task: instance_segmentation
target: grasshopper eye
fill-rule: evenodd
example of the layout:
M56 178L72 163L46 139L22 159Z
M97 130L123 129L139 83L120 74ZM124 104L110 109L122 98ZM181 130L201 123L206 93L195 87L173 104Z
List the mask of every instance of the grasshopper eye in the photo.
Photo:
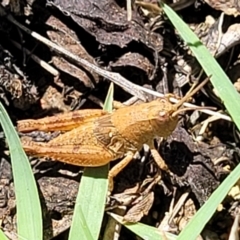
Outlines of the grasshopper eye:
M166 111L160 111L159 114L160 117L164 117L166 115Z
M168 102L165 98L161 98L160 100L159 98L159 109L160 111L158 112L158 116L162 118L163 118L167 115L167 111L165 111L169 108L167 106L169 105L167 104Z
M166 103L167 102L166 99L162 98L164 99L160 99L160 103Z

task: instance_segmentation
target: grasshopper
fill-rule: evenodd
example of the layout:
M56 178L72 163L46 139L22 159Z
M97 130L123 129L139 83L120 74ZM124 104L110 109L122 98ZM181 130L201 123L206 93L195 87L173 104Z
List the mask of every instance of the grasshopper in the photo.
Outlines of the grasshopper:
M35 120L31 119L18 121L17 126L18 131L23 132L27 132L35 130L50 131L54 131L59 130L65 132L46 143L22 140L22 144L23 148L27 154L42 157L48 157L62 162L85 167L95 167L104 165L114 160L124 158L109 171L109 188L112 189L113 185L113 179L132 159L135 153L141 149L143 144L148 144L154 159L161 169L167 170L165 163L154 147L153 141L156 136L165 137L169 136L177 126L179 113L188 110L193 110L193 108L180 108L182 104L198 91L210 79L206 79L195 88L191 88L189 92L178 103L173 104L169 101L169 97L159 98L150 102L117 109L111 113L101 110L80 110Z

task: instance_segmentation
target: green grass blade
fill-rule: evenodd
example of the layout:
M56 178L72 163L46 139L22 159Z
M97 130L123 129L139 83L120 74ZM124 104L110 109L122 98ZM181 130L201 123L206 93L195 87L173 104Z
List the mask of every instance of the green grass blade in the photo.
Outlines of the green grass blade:
M4 131L9 147L11 159L14 182L15 192L16 196L17 212L17 221L18 239L27 239L42 240L42 216L40 202L37 188L36 184L29 161L26 155L21 146L20 140L8 115L0 101L0 121Z
M107 187L108 179L107 181L108 169L107 165L102 167L86 168L82 177L75 206L74 210L73 219L69 235L69 239L74 240L78 239L87 240L97 240L99 236L105 205L107 191Z
M162 6L164 11L172 23L176 28L183 39L189 46L203 68L207 75L212 75L210 80L217 91L224 104L238 128L240 130L240 109L239 105L240 97L225 73L204 45L200 41L197 37L182 20L171 8L164 4ZM187 239L191 240L195 240L201 232L207 223L214 213L217 207L222 201L225 197L231 188L236 182L240 176L240 163L234 170L224 181L212 195L209 199L196 214L193 218L181 233L177 239L183 240Z
M113 104L113 99L114 87L113 83L111 83L109 88L108 93L105 100L103 109L109 112L112 112Z
M8 240L8 239L5 235L1 229L0 230L0 240Z
M229 79L223 70L219 65L215 59L208 50L201 42L197 36L191 30L175 12L169 7L165 4L162 4L162 7L165 13L168 17L179 33L181 37L187 44L190 48L197 59L208 76L212 76L210 80L217 91L221 99L228 111L240 131L240 106L239 108L240 97L238 93Z
M133 232L140 237L145 240L175 240L177 236L174 235L166 232L162 232L156 228L151 226L146 225L142 223L124 223L121 216L119 216L113 213L109 213L110 216L112 217L121 224L123 225L131 231Z
M240 173L240 164L238 164L238 165L230 174L221 184L214 192L208 200L200 209L190 221L183 231L180 234L177 239L178 240L183 240L187 239L189 240L193 240L197 239L197 237L201 232L203 228L210 219L214 213L217 207L223 200L227 194L234 184L238 181Z
M74 210L73 219L69 235L69 240L74 240L78 239L85 240L97 240L99 237L105 206L106 198L108 187L108 165L106 165L101 167L85 168L84 173L82 177ZM113 84L111 84L105 101L104 108L105 110L110 111L112 110L113 94Z

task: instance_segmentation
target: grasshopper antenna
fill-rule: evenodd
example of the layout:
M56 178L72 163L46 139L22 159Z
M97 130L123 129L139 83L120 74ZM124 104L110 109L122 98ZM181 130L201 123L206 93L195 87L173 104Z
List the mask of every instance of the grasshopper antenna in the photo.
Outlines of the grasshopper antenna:
M193 84L193 85L187 93L178 103L174 104L175 108L177 109L192 96L197 92L209 81L211 76L209 77L208 77L201 83L195 88L196 84Z
M191 107L180 109L179 109L183 104L185 102L192 96L202 88L209 80L211 76L209 76L201 83L196 87L195 88L196 84L193 84L193 85L187 93L178 103L174 104L174 108L176 109L173 113L172 115L173 117L178 115L180 112L192 110L197 110L206 109L215 110L215 108L213 107Z

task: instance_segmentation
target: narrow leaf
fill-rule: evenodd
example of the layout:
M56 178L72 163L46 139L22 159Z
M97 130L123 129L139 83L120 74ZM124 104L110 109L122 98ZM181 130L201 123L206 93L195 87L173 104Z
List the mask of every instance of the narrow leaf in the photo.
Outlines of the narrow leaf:
M175 240L176 238L176 236L172 234L158 230L156 227L149 226L142 223L124 223L121 216L119 216L113 213L109 213L110 217L111 216L117 221L133 232L140 237L145 240Z
M81 181L76 202L73 217L73 221L71 227L69 236L69 240L81 239L82 240L97 240L99 237L105 206L106 198L108 187L108 163L107 165L100 167L85 168ZM110 111L112 110L113 96L113 84L111 84L105 101L104 108L105 110ZM101 155L101 153L98 154Z
M178 31L180 35L192 51L204 70L208 76L212 76L210 79L220 98L224 104L228 111L240 131L240 109L239 104L240 100L240 96L227 76L223 70L215 59L208 50L202 43L198 37L192 31L187 25L170 7L165 4L162 4L162 8L172 23Z
M236 90L233 86L231 82L228 78L223 70L208 50L201 42L198 38L182 20L172 9L165 4L162 4L163 9L166 14L172 23L176 28L181 36L190 48L207 74L212 76L210 80L217 91L224 104L238 128L240 130L240 106L239 108L240 97ZM201 208L191 220L181 233L177 239L182 240L188 239L191 240L195 240L201 232L209 220L213 215L217 207L222 201L232 187L240 177L240 163L234 170L215 191L208 200Z
M195 215L190 221L188 224L180 234L177 240L183 240L187 239L191 240L195 240L201 232L216 210L218 206L223 200L229 191L232 187L238 180L240 176L240 164L238 164L238 165L230 174L221 184L214 192L208 200Z
M9 147L11 159L13 174L15 191L17 208L17 221L18 239L29 239L42 240L42 216L40 202L37 188L36 184L29 161L26 155L21 146L20 140L8 115L0 101L0 121L2 125Z
M0 230L0 240L8 240L8 239L5 235L1 229Z

